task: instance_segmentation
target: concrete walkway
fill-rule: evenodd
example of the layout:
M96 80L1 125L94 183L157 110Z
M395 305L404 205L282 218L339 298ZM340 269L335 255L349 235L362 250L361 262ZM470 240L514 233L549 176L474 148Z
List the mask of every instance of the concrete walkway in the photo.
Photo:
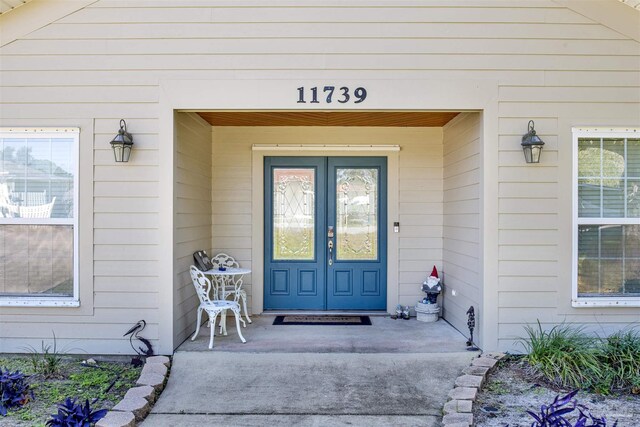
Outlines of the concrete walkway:
M209 352L206 327L195 342L187 341L175 354L168 384L143 426L201 426L206 425L241 426L440 426L442 407L455 379L476 353L464 351L465 338L443 321L431 324L372 316L373 326L272 326L273 317L260 316L243 331L249 343L236 345L237 336L230 328L228 337L216 337L216 347Z

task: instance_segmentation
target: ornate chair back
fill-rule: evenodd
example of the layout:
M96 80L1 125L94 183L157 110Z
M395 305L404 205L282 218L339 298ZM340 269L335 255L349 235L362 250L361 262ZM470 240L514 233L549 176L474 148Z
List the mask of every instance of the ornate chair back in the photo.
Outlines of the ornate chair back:
M220 253L215 255L211 260L214 270L220 267L231 268L240 268L239 263L231 256L224 253ZM242 276L233 276L225 279L225 284L232 286L237 287L242 285Z
M220 267L231 268L239 268L238 262L231 256L224 253L220 253L216 255L211 259L214 270Z
M211 282L199 269L192 265L190 268L191 279L196 291L196 293L201 304L211 303L210 293L211 289Z

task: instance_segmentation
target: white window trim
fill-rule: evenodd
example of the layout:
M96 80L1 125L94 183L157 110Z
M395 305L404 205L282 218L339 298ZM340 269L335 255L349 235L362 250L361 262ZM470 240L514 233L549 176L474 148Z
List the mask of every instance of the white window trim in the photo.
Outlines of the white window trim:
M581 224L590 224L594 221L589 218L578 218L578 139L586 137L605 137L640 138L640 128L618 128L596 127L574 127L572 130L573 137L572 174L572 198L573 196L572 212L572 306L577 308L582 307L640 307L640 297L578 297L578 226ZM625 219L605 220L600 219L598 222L603 224L630 225L640 224L640 219L632 218L623 218Z
M40 128L18 127L0 127L0 137L15 136L29 134L36 134L40 137L47 138L60 137L62 133L67 136L72 136L74 140L74 199L73 218L47 219L46 225L72 225L74 230L73 235L73 296L68 297L24 296L0 296L0 307L12 306L17 307L80 307L79 292L79 258L78 254L79 238L78 216L79 212L79 141L80 129L76 127L68 128L60 128L46 127ZM9 225L43 224L43 220L31 219L0 218L0 225Z

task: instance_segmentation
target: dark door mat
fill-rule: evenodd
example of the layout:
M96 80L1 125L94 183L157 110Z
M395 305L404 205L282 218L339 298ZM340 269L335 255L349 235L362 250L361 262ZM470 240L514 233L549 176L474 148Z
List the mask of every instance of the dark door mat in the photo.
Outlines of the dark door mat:
M317 316L305 315L288 315L284 316L277 316L272 325L371 325L371 321L369 316L350 316L328 315Z

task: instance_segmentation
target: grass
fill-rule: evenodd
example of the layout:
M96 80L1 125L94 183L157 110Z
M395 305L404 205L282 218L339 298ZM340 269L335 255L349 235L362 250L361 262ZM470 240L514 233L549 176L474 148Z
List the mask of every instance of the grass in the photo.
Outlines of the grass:
M97 402L91 406L97 409L104 408L110 408L121 399L129 388L134 385L140 374L141 369L132 367L128 362L99 362L95 368L81 363L82 359L58 354L58 374L54 376L47 376L40 371L40 365L32 363L33 354L0 357L0 366L14 370L20 370L30 376L28 381L35 396L34 400L23 407L9 412L8 418L23 422L23 426L43 426L50 415L56 412L56 405L63 402L66 397L79 398L80 402L86 399ZM106 390L112 382L114 383L110 390Z
M501 381L496 381L489 383L486 385L486 389L492 393L498 395L506 394L510 392L509 391L508 385Z
M63 353L69 353L73 349L65 348L61 351L58 351L55 333L52 330L53 340L52 344L45 344L44 339L41 343L41 351L38 350L32 346L23 347L23 350L29 353L29 360L33 368L34 372L42 375L46 378L55 378L60 376L63 358Z
M589 336L581 328L565 324L557 325L546 332L538 321L537 327L525 327L528 337L520 340L526 350L525 360L529 367L529 371L557 388L590 390L603 394L614 392L640 392L640 335L634 330L621 331L605 338Z

